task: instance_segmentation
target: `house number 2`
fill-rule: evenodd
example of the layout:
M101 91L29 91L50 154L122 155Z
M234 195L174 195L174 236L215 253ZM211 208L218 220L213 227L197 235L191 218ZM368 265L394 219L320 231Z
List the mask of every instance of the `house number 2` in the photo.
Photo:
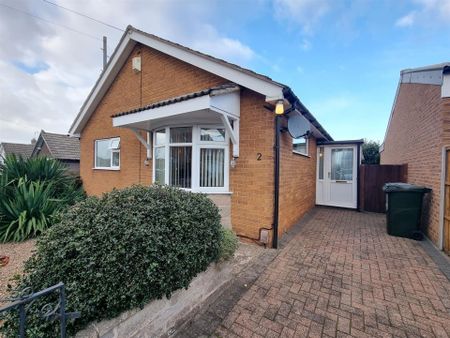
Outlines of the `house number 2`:
M262 153L257 153L257 161L261 161L262 157Z

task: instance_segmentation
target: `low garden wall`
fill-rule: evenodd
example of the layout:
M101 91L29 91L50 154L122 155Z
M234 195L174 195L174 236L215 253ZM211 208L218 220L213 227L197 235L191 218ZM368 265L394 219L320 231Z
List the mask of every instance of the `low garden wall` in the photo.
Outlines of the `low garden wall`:
M90 324L87 328L77 333L75 338L111 338L164 337L168 336L173 330L181 325L192 317L200 307L205 306L208 302L208 298L212 296L222 288L232 279L232 265L228 262L222 262L217 264L213 264L205 271L197 275L190 284L189 288L175 291L169 300L165 297L162 299L153 301L148 304L142 309L134 309L123 313L119 316L113 319Z

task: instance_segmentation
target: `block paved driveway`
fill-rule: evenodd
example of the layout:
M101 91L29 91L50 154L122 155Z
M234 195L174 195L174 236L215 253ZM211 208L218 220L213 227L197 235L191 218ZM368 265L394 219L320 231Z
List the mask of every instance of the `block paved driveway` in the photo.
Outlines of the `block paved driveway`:
M386 235L384 215L360 213L353 211L317 207L312 216L302 227L300 231L277 256L238 301L217 327L214 336L221 337L421 337L450 337L450 283L423 249L418 242Z

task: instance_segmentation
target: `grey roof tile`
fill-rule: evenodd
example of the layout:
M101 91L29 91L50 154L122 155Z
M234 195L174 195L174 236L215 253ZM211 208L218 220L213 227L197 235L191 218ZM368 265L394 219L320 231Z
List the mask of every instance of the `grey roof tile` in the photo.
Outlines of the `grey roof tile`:
M49 133L50 132L41 131L41 135L47 145L52 156L57 159L74 160L80 160L80 143L78 138L63 134Z
M5 152L5 155L8 155L15 154L16 156L20 156L26 159L30 157L32 152L34 148L34 144L26 144L14 143L2 142L1 144Z

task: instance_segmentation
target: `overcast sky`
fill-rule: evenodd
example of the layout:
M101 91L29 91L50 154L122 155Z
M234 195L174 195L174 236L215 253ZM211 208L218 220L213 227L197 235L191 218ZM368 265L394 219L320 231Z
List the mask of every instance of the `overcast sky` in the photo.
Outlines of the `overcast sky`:
M336 139L368 138L382 141L401 69L450 61L450 0L358 0L354 1L334 0L115 0L50 0L60 5L124 29L129 23L135 27L252 69L290 86L330 134ZM0 141L17 142L28 142L42 129L51 132L67 133L70 125L99 75L102 67L101 39L103 35L108 37L108 54L112 53L122 33L117 30L95 22L41 0L0 0ZM23 12L30 13L45 20L38 19Z

